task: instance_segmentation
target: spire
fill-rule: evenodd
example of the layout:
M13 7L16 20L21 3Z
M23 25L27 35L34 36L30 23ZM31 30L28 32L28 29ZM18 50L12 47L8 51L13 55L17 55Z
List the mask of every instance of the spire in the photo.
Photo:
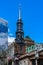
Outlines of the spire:
M21 19L21 4L19 4L19 19Z
M21 19L21 10L19 8L19 19Z

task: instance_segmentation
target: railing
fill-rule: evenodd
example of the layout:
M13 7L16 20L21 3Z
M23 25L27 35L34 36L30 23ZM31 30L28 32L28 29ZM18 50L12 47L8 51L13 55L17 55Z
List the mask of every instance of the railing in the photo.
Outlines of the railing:
M43 45L41 44L34 44L36 45L32 45L26 48L26 53L29 53L36 50L39 51L43 50Z

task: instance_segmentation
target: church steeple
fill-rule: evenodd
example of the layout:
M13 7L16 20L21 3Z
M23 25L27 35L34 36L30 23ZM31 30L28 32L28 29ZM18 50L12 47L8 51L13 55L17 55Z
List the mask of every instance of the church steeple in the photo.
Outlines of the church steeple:
M16 48L15 46L16 50L15 48L15 54L16 56L20 55L24 53L23 49L25 45L24 42L24 33L23 28L23 24L21 16L21 9L19 8L18 18L17 23L16 36L15 43L16 41Z
M18 15L19 13L18 17L17 26L16 37L16 42L22 44L23 43L24 33L23 28L23 24L21 16L21 8L19 8L19 12Z

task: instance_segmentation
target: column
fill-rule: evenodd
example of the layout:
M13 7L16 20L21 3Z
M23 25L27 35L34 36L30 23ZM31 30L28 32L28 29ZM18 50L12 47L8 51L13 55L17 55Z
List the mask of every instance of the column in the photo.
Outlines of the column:
M14 61L12 61L12 65L14 65Z
M36 65L37 65L37 58L35 61Z
M32 62L29 58L28 63L28 65L32 65Z
M30 61L30 65L32 65L32 61Z

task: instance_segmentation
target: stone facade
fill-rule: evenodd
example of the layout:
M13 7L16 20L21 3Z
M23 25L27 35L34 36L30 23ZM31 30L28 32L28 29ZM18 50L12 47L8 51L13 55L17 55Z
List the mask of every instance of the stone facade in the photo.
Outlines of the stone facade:
M16 58L15 62L18 61L18 64L21 65L37 65L35 64L39 65L43 65L43 61L42 63L43 59L43 50L38 52L39 57L36 58L35 55L35 51L27 54L21 55L17 60ZM37 64L36 62L37 60ZM15 65L17 65L16 63Z
M9 65L9 64L13 65L13 60L15 51L14 53L14 51L15 47L14 49L14 43L13 43L8 46L7 55L7 64Z
M28 60L30 59L26 58L24 59L23 59L19 61L19 65L29 65L30 64Z

